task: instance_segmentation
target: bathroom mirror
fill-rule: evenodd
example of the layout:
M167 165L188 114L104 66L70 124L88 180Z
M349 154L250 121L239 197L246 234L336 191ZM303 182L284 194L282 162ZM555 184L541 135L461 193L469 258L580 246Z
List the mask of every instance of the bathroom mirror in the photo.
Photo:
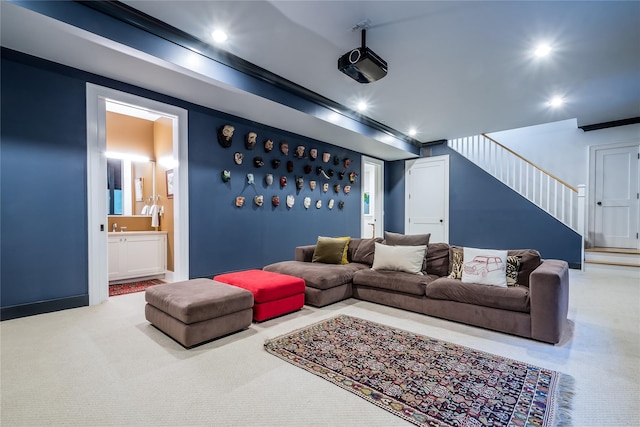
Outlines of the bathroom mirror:
M139 162L126 159L107 158L107 215L140 216L143 212L145 205L150 206L156 200L155 187L155 162L151 161L143 161Z

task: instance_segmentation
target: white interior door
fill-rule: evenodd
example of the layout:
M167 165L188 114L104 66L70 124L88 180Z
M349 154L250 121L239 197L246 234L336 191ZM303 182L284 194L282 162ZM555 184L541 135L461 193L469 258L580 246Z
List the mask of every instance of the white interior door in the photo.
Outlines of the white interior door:
M638 174L639 152L639 146L628 146L615 148L598 148L595 152L594 231L594 246L599 247L637 248L638 244L639 210L639 178Z
M362 159L362 205L361 238L383 237L384 227L384 162L380 160L363 156Z
M448 242L449 172L449 156L439 156L405 161L405 234L418 234L431 233L430 242Z

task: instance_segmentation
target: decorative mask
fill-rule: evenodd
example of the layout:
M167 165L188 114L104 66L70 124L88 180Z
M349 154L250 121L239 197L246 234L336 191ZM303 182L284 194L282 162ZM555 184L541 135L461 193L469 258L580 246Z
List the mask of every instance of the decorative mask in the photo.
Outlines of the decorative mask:
M266 139L264 143L264 148L265 152L271 152L273 148L274 144L273 140L269 139Z
M258 206L260 207L263 206L264 200L264 196L262 195L257 195L255 196L254 197L254 203Z
M300 177L296 178L296 187L298 190L302 190L304 186L304 178Z
M317 200L315 205L317 209L320 209L322 205L322 201L320 199L318 200Z
M251 150L255 148L257 140L257 133L255 132L250 132L246 135L245 140L245 145L246 149Z
M234 155L234 162L239 165L242 164L243 160L243 153L239 152L235 152Z
M311 148L309 152L309 156L312 161L316 160L318 154L318 150L315 148Z
M303 158L305 153L305 147L301 145L298 145L296 149L295 156L298 158Z
M235 203L236 207L241 207L244 205L245 197L241 196L237 196L235 200Z
M279 159L273 159L272 158L271 163L273 169L278 169L281 163Z
M322 157L322 161L325 163L329 162L330 158L331 158L331 154L327 152L328 153L323 153Z
M272 197L272 205L275 207L279 206L280 202L279 196L275 195L273 196Z
M247 184L252 185L255 183L254 175L252 173L248 173L246 176L247 180Z
M343 180L345 173L344 171L340 171L342 172L338 172L338 178L339 180Z
M344 207L344 201L339 201L338 206L338 207L341 211Z
M333 157L333 164L335 165L339 165L340 163L340 159L337 155Z
M343 190L345 194L349 194L351 189L351 186L350 185L346 185Z
M358 175L356 172L351 172L349 175L349 181L352 183L356 182Z
M287 180L286 176L281 176L279 181L280 183L281 188L283 188L287 186Z
M322 166L317 166L316 169L316 173L317 175L321 175L324 172Z
M329 185L328 183L323 183L322 191L325 193L328 191Z
M307 164L307 165L304 166L304 172L305 174L309 174L312 170L312 166Z
M289 173L293 172L294 166L293 161L289 160L286 165L287 170Z
M235 128L231 125L227 124L219 128L217 132L217 138L220 145L224 148L229 148L232 144L232 139Z
M264 166L264 162L262 158L263 157L257 156L253 158L254 164L254 165L256 168L260 168L260 167Z
M221 173L221 177L223 181L224 182L226 183L230 181L231 177L231 171L227 170L223 170Z
M310 207L311 199L311 198L307 196L303 200L303 205L305 209L308 209Z
M343 162L345 170L346 169L348 169L350 167L351 161L349 158L345 158Z
M273 179L273 174L266 174L265 178L265 182L267 186L271 186L273 183L274 177Z
M330 178L334 176L334 171L333 169L329 169L327 172L328 177Z
M330 199L330 201L328 203L328 207L331 211L333 209L334 205L334 199Z
M288 155L289 149L288 142L284 141L281 141L280 144L280 150L284 155Z
M292 195L287 195L286 200L286 204L288 208L292 208L294 205L295 201L295 197Z
M339 194L341 188L340 184L335 184L333 188L334 188L334 192L337 194Z
M311 180L313 181L309 181L309 186L311 190L311 191L315 190L317 183L315 180Z

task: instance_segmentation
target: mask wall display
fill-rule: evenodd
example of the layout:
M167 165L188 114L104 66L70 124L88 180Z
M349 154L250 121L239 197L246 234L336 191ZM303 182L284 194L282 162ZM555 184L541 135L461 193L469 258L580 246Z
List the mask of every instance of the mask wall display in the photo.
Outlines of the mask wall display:
M338 157L337 155L333 157L333 163L334 165L338 165L340 164L340 160L339 155Z
M349 158L345 158L343 161L344 167L346 169L348 169L350 167L351 161Z
M234 162L239 165L242 164L244 155L240 152L235 152L234 155Z
M316 186L317 186L317 182L314 180L310 181L309 182L309 186L311 191L315 190Z
M334 188L334 192L339 195L341 188L340 184L335 184L333 188Z
M281 176L279 181L280 183L281 188L283 188L287 186L287 177L285 176Z
M294 195L287 195L286 200L286 204L288 208L292 208L293 207L295 202L295 198Z
M338 207L341 211L344 207L344 201L339 201L338 206Z
M304 173L307 174L311 173L312 169L312 166L308 164L304 166Z
M327 152L328 153L323 153L322 157L322 161L325 163L329 162L330 158L331 158L331 154Z
M338 178L339 180L343 180L345 173L344 171L340 171L342 172L338 172Z
M264 196L262 195L257 195L255 196L254 197L254 203L258 206L260 207L263 206L264 200Z
M305 209L308 209L310 206L311 202L311 198L307 196L303 200L303 205Z
M280 144L280 150L284 155L288 155L289 149L289 147L288 142L284 141L281 141Z
M273 196L272 197L272 204L274 207L278 207L280 203L280 199L279 196L275 195Z
M272 185L274 180L273 176L274 175L269 173L265 175L265 183L267 186L271 186Z
M251 150L255 148L257 141L257 133L255 132L249 132L245 137L245 145L246 149Z
M315 205L316 207L316 209L320 209L322 206L322 202L321 200L317 200Z
M226 183L230 181L231 177L231 171L227 170L223 170L221 173L221 177L223 181L224 182Z
M329 185L328 183L324 183L322 187L322 190L325 194L328 191Z
M332 178L333 177L335 173L333 169L330 169L328 170L326 175L330 178Z
M298 158L304 158L305 154L305 147L301 145L300 145L296 147L296 149L295 156Z
M318 151L316 148L312 148L311 150L310 148L309 154L310 160L314 161L315 160L316 160L318 155Z
M286 165L287 170L289 173L293 172L294 166L293 161L289 160Z
M235 203L236 207L241 207L243 206L245 201L245 197L241 196L237 196L235 200Z
M356 172L351 172L349 175L349 181L352 183L356 182L358 175Z
M264 148L265 152L271 152L273 149L274 144L273 140L269 139L266 139L264 143Z
M278 169L280 165L281 161L278 159L273 159L272 158L271 163L273 169Z
M254 158L254 165L256 168L260 168L260 167L264 166L264 162L262 158L263 157L257 156L255 157Z
M298 190L302 190L304 186L304 178L300 177L296 178L296 187Z
M349 194L351 189L351 186L350 185L346 185L343 190L345 194Z
M255 183L255 179L253 174L252 173L248 173L246 176L247 180L247 184L252 185Z
M235 128L231 125L227 124L218 128L217 134L217 138L220 145L224 148L229 148L232 144L232 139Z
M331 210L333 209L334 205L334 199L330 199L330 201L328 203L328 209Z

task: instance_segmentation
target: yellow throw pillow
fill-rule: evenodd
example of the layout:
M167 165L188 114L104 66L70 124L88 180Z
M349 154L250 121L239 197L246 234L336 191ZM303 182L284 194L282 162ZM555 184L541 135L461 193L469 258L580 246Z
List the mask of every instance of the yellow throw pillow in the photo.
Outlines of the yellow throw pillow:
M348 242L347 243L344 248L343 256L342 257L341 264L348 264L349 262L347 256L348 248L350 241L350 236L347 236L343 237L337 237L337 239L345 240Z
M343 257L345 254L349 240L342 238L335 238L319 236L316 245L312 259L312 262L317 262L331 264L342 264Z

